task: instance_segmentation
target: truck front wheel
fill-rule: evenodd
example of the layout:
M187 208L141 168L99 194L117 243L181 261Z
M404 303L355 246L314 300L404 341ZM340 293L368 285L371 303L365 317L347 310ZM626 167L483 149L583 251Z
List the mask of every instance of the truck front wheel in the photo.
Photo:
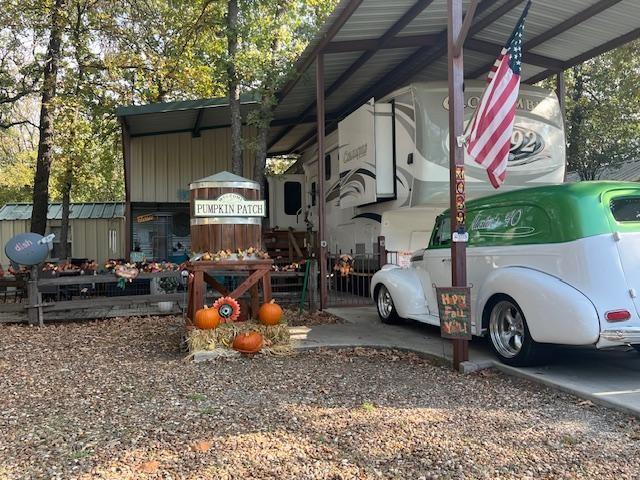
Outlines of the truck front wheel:
M544 360L544 353L543 346L535 342L531 337L524 314L518 304L511 298L505 295L495 299L489 311L489 338L491 347L502 363L513 366L528 366L538 364Z
M376 292L376 304L378 313L382 323L392 324L396 324L400 322L400 318L398 315L394 305L393 300L389 291L385 285L378 285Z

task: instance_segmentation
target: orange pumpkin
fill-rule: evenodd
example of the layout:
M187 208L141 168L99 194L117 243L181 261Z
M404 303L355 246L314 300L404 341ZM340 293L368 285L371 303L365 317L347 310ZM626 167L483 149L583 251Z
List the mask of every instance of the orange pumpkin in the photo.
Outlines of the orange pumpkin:
M263 344L263 338L261 334L255 331L251 331L249 332L241 333L235 337L232 345L233 349L234 349L242 353L256 353L262 348Z
M258 317L261 323L265 325L270 326L277 325L281 320L283 316L283 311L281 307L273 300L269 303L264 303L260 308L258 313Z
M202 329L215 329L219 324L221 319L218 310L214 308L209 308L205 305L203 309L198 310L195 315L195 324L197 328Z

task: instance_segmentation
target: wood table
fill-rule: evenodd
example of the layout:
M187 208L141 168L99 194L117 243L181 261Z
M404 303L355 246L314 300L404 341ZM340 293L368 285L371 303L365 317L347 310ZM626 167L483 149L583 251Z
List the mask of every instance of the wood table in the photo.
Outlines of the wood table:
M264 303L271 301L271 268L274 260L268 259L263 260L237 260L203 261L188 262L187 268L189 272L188 289L188 303L187 318L192 322L196 311L203 308L206 289L207 284L224 296L230 296L236 299L248 291L251 298L251 313L255 319L260 308L258 285L262 280L263 298ZM224 272L248 272L248 277L231 292L213 277L216 276L224 276Z

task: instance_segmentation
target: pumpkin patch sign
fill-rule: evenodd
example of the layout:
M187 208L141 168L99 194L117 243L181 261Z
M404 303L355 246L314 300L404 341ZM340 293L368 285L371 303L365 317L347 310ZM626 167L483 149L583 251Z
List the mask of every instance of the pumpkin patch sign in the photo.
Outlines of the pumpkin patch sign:
M436 290L440 321L441 329L441 335L444 338L457 339L471 339L471 322L470 299L470 287L438 287Z

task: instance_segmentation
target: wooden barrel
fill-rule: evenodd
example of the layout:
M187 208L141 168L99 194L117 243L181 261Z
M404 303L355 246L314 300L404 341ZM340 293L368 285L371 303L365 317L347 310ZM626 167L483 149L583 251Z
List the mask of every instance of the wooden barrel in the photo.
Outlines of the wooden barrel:
M260 248L262 236L261 231L263 213L258 216L246 206L240 215L229 214L229 210L233 210L232 205L225 209L220 199L237 199L236 206L238 203L251 206L253 202L260 201L260 188L257 182L225 172L201 179L190 184L190 193L191 215L190 223L191 239L191 251L196 252L215 252L225 249L234 250L252 247ZM209 211L203 213L203 204L208 204ZM217 202L198 202L198 200L209 200ZM265 205L262 203L262 213ZM235 194L239 197L227 194ZM255 205L257 211L259 206Z

